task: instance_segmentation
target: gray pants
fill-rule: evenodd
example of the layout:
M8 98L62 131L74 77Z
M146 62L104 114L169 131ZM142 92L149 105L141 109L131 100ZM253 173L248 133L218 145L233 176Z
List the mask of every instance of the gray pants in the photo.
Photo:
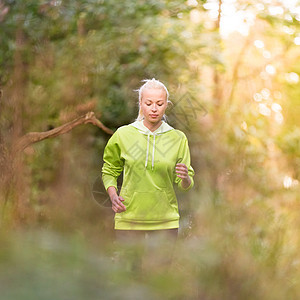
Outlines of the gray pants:
M178 234L178 228L173 229L155 230L115 230L115 240L117 259L120 263L125 264L127 270L131 272L144 272L151 269L156 271L163 270L163 271L168 270L171 265Z

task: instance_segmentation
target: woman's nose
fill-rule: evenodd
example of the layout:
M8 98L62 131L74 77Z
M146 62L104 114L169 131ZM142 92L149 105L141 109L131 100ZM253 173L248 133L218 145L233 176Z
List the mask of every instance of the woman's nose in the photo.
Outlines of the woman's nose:
M156 111L157 109L157 108L156 104L153 104L152 109L152 111Z

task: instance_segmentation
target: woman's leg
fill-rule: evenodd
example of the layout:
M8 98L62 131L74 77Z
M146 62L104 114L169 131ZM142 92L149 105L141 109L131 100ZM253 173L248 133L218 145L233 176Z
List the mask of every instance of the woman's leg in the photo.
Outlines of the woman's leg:
M170 267L173 259L174 252L176 245L178 234L178 228L173 229L155 230L146 232L146 254L145 256L146 260L145 264L152 268L167 270Z
M171 265L175 248L178 235L178 228L173 229L153 230L115 230L115 242L118 259L117 259L120 264L125 264L127 270L135 273L148 270L153 270L157 271L162 270L168 270Z
M142 259L144 251L145 231L141 230L115 230L115 246L116 248L117 260L120 265L124 265L127 271L136 273L140 271L142 263Z

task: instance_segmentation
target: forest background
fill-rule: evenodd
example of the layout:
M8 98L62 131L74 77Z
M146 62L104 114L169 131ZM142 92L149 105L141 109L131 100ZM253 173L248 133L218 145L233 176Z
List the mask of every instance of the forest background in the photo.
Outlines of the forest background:
M1 0L0 5L0 171L0 202L1 226L0 275L1 299L138 299L300 299L300 258L299 254L300 162L300 85L300 6L299 1L252 0L168 1L133 1L77 0L27 1ZM110 208L99 206L95 200L107 199L100 180L103 150L112 131L135 120L138 112L138 98L135 89L139 88L142 79L155 77L167 85L173 105L167 109L168 122L188 135L192 164L195 171L195 187L187 193L177 192L181 214L181 226L173 272L169 274L150 269L146 281L126 277L124 270L113 265L110 256L113 238L113 214ZM20 142L29 132L45 132L67 123L92 111L105 127L83 124L64 134L20 148ZM112 277L120 283L120 290L111 285Z

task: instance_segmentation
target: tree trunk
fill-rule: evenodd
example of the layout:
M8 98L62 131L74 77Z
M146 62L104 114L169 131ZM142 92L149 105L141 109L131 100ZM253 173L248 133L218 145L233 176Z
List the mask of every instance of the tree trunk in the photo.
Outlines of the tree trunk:
M70 131L78 125L90 123L100 128L108 134L113 134L113 131L103 125L95 116L94 112L88 112L88 113L75 119L72 121L51 130L44 132L31 132L23 136L13 143L10 151L5 151L6 155L0 158L5 162L5 171L1 175L1 191L0 196L3 200L2 213L2 219L3 221L6 211L7 204L10 203L13 211L13 220L19 223L23 223L25 217L29 215L30 208L27 202L28 200L28 187L31 185L27 182L30 176L26 176L26 171L23 166L23 158L22 151L32 144L43 140L49 138L55 137L66 133ZM68 140L68 137L62 141Z
M12 79L11 94L9 106L10 106L13 112L12 124L11 139L10 143L13 144L23 133L23 122L24 106L26 94L27 80L27 65L24 53L26 50L27 45L26 37L23 30L24 20L20 17L17 31L16 32L16 48L14 56L14 67ZM14 176L9 176L10 179L8 183L10 187L8 189L8 198L14 198L14 206L15 220L23 219L26 209L26 193L28 186L26 183L26 178L23 177L24 171L24 166L23 159L20 157L14 160L12 167L8 165L11 163L7 160L7 169L9 169L9 173L13 172ZM11 159L10 155L6 158Z

